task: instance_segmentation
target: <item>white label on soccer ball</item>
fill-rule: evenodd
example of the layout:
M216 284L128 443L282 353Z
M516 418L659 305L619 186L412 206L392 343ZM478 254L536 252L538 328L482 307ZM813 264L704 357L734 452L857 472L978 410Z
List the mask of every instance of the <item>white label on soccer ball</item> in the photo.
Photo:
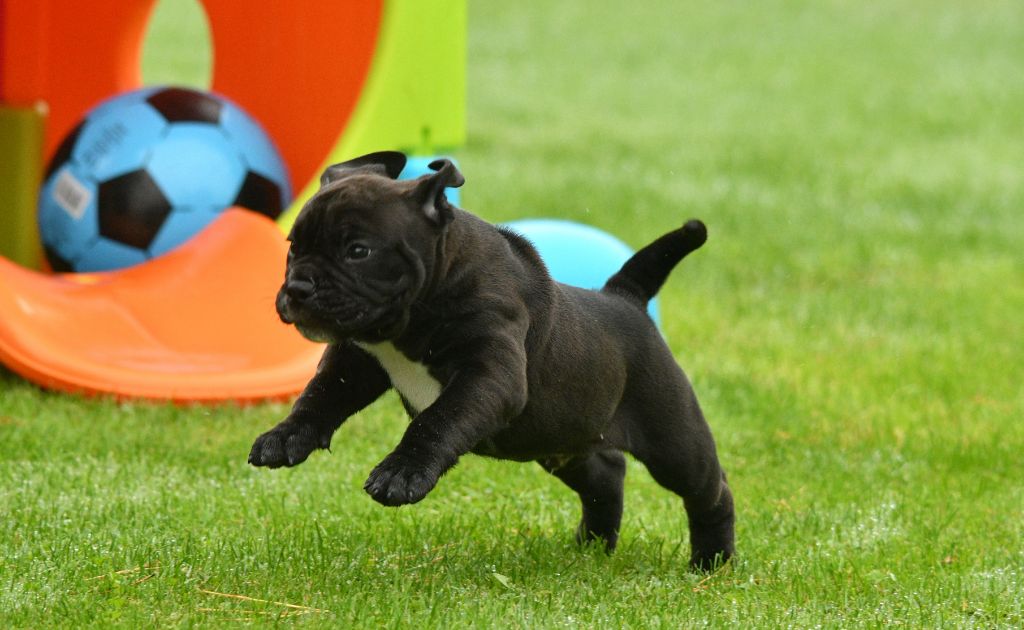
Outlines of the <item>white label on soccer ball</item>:
M55 201L75 220L81 219L91 199L92 192L84 185L67 169L60 173L55 183L52 195Z

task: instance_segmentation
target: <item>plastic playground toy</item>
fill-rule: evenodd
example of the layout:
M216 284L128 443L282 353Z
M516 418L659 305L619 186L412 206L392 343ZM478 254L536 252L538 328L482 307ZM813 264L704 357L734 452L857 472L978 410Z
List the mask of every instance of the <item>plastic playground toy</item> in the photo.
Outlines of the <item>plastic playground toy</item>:
M145 398L205 402L229 399L241 402L285 398L302 389L312 375L323 349L278 320L273 303L283 274L287 245L273 221L248 210L234 208L225 212L195 238L170 253L135 267L92 274L41 274L0 258L0 361L24 377L48 388L91 394L109 393L121 398Z
M315 190L323 166L375 150L396 149L415 155L432 155L460 146L465 138L465 0L292 0L201 0L209 24L214 54L211 90L233 100L260 122L281 152L297 196L276 224L251 212L230 210L181 248L132 268L104 273L50 276L32 271L41 261L34 209L44 166L77 120L100 100L140 87L139 58L148 19L156 0L0 0L0 254L13 260L0 258L0 360L20 375L45 387L66 391L182 401L245 401L290 397L303 389L323 350L276 320L274 296L283 272L286 232L299 208Z

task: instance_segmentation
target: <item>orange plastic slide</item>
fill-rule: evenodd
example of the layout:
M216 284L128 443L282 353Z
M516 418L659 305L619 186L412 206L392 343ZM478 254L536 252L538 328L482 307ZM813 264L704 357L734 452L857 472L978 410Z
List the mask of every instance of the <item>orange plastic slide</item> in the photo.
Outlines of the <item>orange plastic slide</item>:
M279 228L269 219L243 209L230 209L196 237L172 252L136 267L103 273L46 275L31 271L0 257L0 362L27 379L48 388L71 392L192 402L236 401L241 403L272 399L285 399L300 392L314 372L324 346L307 341L277 318L274 305L276 292L283 277L287 244Z

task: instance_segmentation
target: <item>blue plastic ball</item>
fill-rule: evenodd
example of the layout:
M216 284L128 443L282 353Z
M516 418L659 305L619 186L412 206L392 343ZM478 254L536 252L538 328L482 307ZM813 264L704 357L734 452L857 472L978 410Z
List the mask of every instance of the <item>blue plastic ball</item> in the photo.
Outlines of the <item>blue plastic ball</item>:
M546 219L525 219L504 224L505 226L527 238L537 249L554 279L563 283L587 289L600 289L622 266L635 252L622 241L598 228L566 220ZM654 321L660 325L657 300L649 302L648 312Z
M63 141L48 165L38 203L39 230L48 262L54 271L99 271L131 266L171 250L201 231L226 208L235 204L276 219L292 198L286 167L269 137L252 117L226 98L212 93L177 87L150 87L114 96L94 107Z

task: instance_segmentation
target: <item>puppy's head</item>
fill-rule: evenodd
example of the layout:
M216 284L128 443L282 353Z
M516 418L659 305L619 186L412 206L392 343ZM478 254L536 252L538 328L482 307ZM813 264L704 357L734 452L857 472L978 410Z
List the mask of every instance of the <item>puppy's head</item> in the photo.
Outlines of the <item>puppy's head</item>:
M411 306L431 279L439 253L439 243L455 214L444 194L445 187L462 185L464 178L449 160L437 160L429 166L437 172L413 180L397 181L407 159L401 152L379 152L329 167L321 176L321 188L302 209L288 238L291 243L285 280L277 296L276 308L283 322L294 324L303 335L314 341L337 343L346 339L377 342L397 337L408 324Z

